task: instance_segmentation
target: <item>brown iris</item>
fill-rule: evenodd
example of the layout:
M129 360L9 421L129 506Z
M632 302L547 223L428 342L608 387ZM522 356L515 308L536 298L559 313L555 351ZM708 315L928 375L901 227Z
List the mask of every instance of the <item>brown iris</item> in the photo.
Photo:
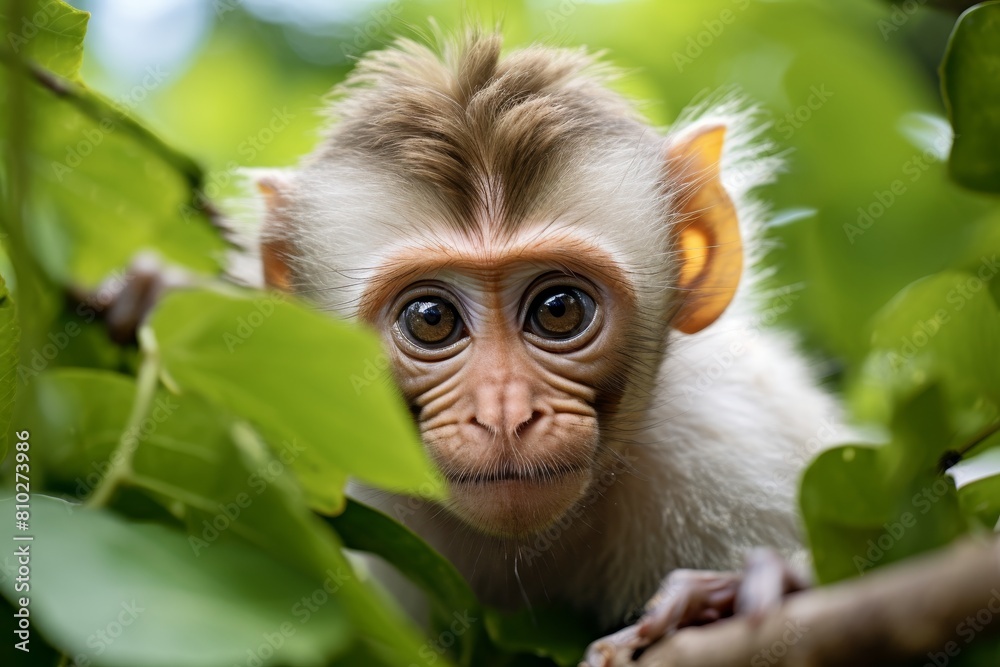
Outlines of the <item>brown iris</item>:
M536 335L550 339L564 339L573 337L585 330L592 320L595 312L595 305L592 298L577 288L560 286L548 288L535 297L528 311L526 328Z
M454 306L443 298L430 296L419 298L407 304L401 312L399 320L400 328L411 341L422 347L434 348L445 346L456 340L461 331L461 320Z

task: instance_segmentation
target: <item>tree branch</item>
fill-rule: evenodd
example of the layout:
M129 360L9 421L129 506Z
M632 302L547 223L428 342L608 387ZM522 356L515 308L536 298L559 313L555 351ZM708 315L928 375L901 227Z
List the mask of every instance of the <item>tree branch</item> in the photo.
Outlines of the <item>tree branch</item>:
M939 653L946 660L962 651L972 639L1000 635L1000 593L1000 538L967 540L943 550L878 570L857 579L789 596L783 606L762 618L738 617L709 625L683 629L671 638L648 649L636 663L621 655L614 664L641 667L707 667L846 666L882 666Z

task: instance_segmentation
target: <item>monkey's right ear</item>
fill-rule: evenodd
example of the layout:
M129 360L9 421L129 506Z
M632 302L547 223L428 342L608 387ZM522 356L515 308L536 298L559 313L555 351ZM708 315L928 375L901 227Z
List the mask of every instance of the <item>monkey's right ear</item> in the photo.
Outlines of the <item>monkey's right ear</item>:
M292 248L289 238L290 223L287 218L287 199L291 184L286 174L276 170L254 172L253 178L264 203L265 213L260 239L260 251L264 278L266 285L281 291L291 291L292 283L292 273L289 262L292 255Z
M698 128L670 145L667 151L668 171L681 188L680 213L676 239L680 257L678 284L681 301L673 320L673 327L684 333L696 333L713 323L724 311L733 299L742 274L743 252L736 208L722 184L720 166L726 127L720 123Z

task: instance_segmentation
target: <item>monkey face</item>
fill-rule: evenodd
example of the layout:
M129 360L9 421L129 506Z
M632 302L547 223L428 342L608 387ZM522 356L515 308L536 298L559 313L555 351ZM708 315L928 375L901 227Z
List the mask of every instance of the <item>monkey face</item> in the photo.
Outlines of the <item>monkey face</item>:
M446 508L472 526L486 533L509 536L530 534L550 526L584 496L599 467L602 411L621 384L618 377L625 362L621 338L632 312L630 295L614 264L595 248L577 254L582 242L564 238L535 239L522 243L505 242L500 249L468 243L430 253L416 247L393 256L390 265L409 267L398 279L385 280L365 302L383 304L365 318L380 329L392 357L394 376L416 416L423 442L449 485Z
M670 326L688 335L714 323L732 299L742 271L742 248L736 209L720 179L725 124L703 122L671 137L659 137L588 72L592 60L564 52L553 62L532 52L500 65L499 39L465 54L467 66L410 48L365 67L336 106L340 121L313 156L291 175L270 174L258 180L267 211L260 245L266 282L313 298L321 308L372 324L383 335L397 383L414 413L427 450L450 485L446 509L479 530L496 535L524 535L546 529L585 496L592 481L640 430L666 350Z

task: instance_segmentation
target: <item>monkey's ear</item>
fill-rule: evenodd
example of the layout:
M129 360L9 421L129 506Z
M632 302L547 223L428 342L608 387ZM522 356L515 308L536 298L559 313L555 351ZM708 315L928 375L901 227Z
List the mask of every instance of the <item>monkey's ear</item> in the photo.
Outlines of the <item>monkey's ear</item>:
M734 296L742 273L743 253L736 208L722 185L720 164L726 128L722 125L712 125L697 130L669 147L667 153L669 171L676 180L679 176L683 190L680 208L681 219L678 224L677 241L681 261L678 284L682 302L671 324L683 333L696 333L713 323L724 311Z
M292 272L288 261L292 255L292 247L287 234L290 226L285 209L287 202L288 191L291 186L287 176L276 170L256 172L252 177L265 205L265 215L260 243L260 251L264 278L266 285L281 291L290 291L292 283Z

